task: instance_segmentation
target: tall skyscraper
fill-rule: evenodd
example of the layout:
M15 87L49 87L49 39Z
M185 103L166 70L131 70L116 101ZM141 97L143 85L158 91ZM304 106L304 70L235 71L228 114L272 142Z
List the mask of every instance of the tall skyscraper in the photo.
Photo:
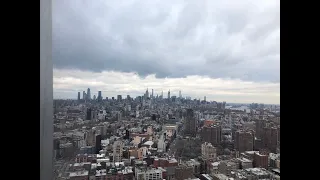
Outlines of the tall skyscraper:
M197 122L195 118L194 117L194 113L192 109L187 109L185 123L185 127L184 125L185 129L184 130L187 135L196 136L197 128Z
M125 134L124 139L129 139L130 138L130 134L129 130L125 130Z
M168 92L168 99L170 99L170 89Z
M86 112L86 120L92 120L92 109L90 108L88 108Z
M234 143L235 149L241 153L247 151L253 151L254 149L254 143L255 137L253 132L249 131L238 130L235 134L235 141Z
M86 93L87 92L83 91L83 100L86 100Z
M102 134L96 134L95 137L95 148L96 152L94 153L99 154L99 152L102 148L101 143L101 138L102 140L101 135Z
M90 88L88 88L87 91L87 100L91 100L91 95Z
M222 104L222 109L225 109L226 104L225 100Z
M154 92L152 88L152 91L151 98L153 98L154 94L153 95Z
M278 140L278 135L279 132L277 127L268 127L268 126L263 128L262 143L264 148L269 149L272 153L276 153L279 141Z
M221 134L222 136L221 126L218 124L213 124L215 125L204 126L201 132L201 137L204 142L209 142L213 145L219 145L221 142Z
M256 138L261 139L262 139L264 134L264 129L262 128L266 127L266 120L258 119L256 119L255 122L255 134Z
M164 135L165 136L164 134L161 134L159 140L158 138L158 142L157 147L159 151L164 152L165 152L166 148L165 139Z
M78 98L77 96L78 100L78 102L81 98L81 94L82 93L78 92Z
M98 91L98 97L97 98L99 102L102 101L102 96L101 91Z
M122 101L122 95L117 95L117 101Z
M181 99L182 98L181 91L180 89L179 94L179 98Z
M149 98L149 94L148 89L147 87L146 94L146 98Z
M204 96L204 100L206 103L206 96Z

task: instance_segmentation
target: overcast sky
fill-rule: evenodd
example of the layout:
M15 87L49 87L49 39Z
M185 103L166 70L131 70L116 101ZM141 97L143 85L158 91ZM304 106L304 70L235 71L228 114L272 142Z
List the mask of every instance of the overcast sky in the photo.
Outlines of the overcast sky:
M163 90L165 95L170 88L172 95L177 95L180 89L183 96L189 96L202 99L206 95L208 100L249 103L253 102L279 104L280 100L280 0L274 0L172 0L96 0L92 1L82 0L54 0L53 5L53 32L54 98L77 98L77 92L85 90L89 87L94 95L101 89L103 97L114 97L118 94L135 96L143 94L147 88L154 89L155 93L160 95Z

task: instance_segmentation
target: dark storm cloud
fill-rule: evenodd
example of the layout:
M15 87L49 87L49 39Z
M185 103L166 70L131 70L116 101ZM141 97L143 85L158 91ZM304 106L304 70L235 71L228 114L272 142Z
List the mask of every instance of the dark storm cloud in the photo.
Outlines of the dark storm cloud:
M225 1L221 0L203 1L176 1L156 0L150 1L134 0L102 1L58 0L53 2L53 56L55 69L77 69L98 72L106 70L112 70L124 72L137 72L141 77L156 73L156 77L184 77L190 75L203 75L218 78L238 78L253 81L279 81L280 45L279 1L273 0L267 2L253 1Z

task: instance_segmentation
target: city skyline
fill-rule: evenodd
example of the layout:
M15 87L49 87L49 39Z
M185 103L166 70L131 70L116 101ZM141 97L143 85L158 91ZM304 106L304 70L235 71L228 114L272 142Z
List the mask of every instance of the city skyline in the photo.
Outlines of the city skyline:
M72 0L68 1L57 0L53 2L53 84L54 98L75 98L78 91L85 91L89 86L93 95L97 95L97 90L101 90L104 97L129 94L133 96L141 95L147 87L155 89L155 95L162 89L165 95L170 88L172 95L178 95L178 91L182 89L182 94L201 99L206 96L208 101L212 100L229 102L279 104L280 98L280 2L275 0L263 2L246 0L241 2L233 0L229 1L151 1L125 1L105 2L93 1L89 3Z
M102 96L111 98L120 95L124 96L129 95L134 97L143 95L148 87L151 94L151 89L154 89L154 95L161 95L162 90L166 99L167 95L167 91L171 90L171 96L179 96L179 90L181 90L182 96L189 96L198 99L203 99L205 95L208 101L216 101L220 102L224 101L232 103L253 103L251 102L270 104L280 104L280 101L277 102L278 96L279 98L281 93L272 95L269 94L271 90L276 91L278 87L277 84L262 84L238 81L206 78L202 78L200 83L198 77L193 77L178 79L162 79L154 80L155 76L149 76L144 79L132 73L107 72L102 76L91 76L93 77L86 76L82 78L77 78L78 74L84 73L77 70L73 71L63 71L63 70L58 73L57 77L54 77L54 99L76 99L78 92L81 92L81 98L82 96L82 91L86 91L89 87L91 91L91 97L98 94L98 91L102 91ZM63 72L68 73L71 78L65 78ZM259 97L264 100L263 102L251 97ZM169 86L162 86L167 83ZM122 82L118 80L119 76ZM193 81L197 78L197 82ZM197 86L197 90L193 88Z

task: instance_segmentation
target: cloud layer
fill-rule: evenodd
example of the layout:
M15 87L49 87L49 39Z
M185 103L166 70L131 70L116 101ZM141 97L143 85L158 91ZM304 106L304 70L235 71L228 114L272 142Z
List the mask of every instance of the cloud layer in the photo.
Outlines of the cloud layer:
M216 79L200 76L190 76L183 78L166 78L156 79L155 75L150 75L144 78L142 78L136 74L132 73L126 73L107 71L99 73L93 73L88 71L74 70L62 70L54 69L54 98L77 98L77 92L86 91L89 86L93 95L97 95L98 90L102 91L103 97L115 97L118 95L130 95L133 97L143 94L148 87L150 93L152 88L154 91L154 95L161 95L162 90L165 98L169 89L170 89L172 95L178 96L179 90L181 90L184 97L189 96L202 99L205 95L208 100L222 101L244 103L250 103L254 102L276 104L280 103L280 83L269 83L247 82L239 80L229 79Z
M60 69L79 69L78 73L88 76L71 82L82 84L82 82L90 83L87 78L94 76L109 75L118 72L124 72L124 74L116 74L127 80L130 79L127 73L135 72L145 79L135 76L131 77L151 86L152 84L167 83L179 89L174 83L184 82L190 85L181 84L180 89L186 85L190 88L190 92L197 87L206 86L199 93L212 91L205 82L225 84L216 78L236 79L253 82L248 84L237 84L229 90L231 86L224 85L213 91L229 93L233 98L236 91L244 96L260 96L267 100L267 94L271 92L270 88L276 88L269 82L280 82L280 0L261 1L253 0L202 0L198 1L192 0L119 0L115 1L97 0L91 1L69 0L58 0L53 2L53 53L54 67L61 70L55 71L55 88L61 89L74 88L68 84L62 85L57 73L63 71ZM109 85L108 87L99 87L105 90L126 92L127 90L138 91L147 87L140 87L136 84L117 84L113 86L108 82L101 80L92 86L98 86L102 83ZM196 77L202 84L191 84L186 81ZM148 76L153 74L158 78L155 82L148 81L156 77ZM272 92L274 96L279 93L277 88ZM103 77L111 81L116 80L109 77ZM244 87L238 91L233 88ZM229 80L234 83L241 82Z

